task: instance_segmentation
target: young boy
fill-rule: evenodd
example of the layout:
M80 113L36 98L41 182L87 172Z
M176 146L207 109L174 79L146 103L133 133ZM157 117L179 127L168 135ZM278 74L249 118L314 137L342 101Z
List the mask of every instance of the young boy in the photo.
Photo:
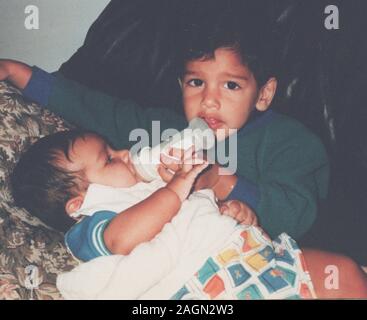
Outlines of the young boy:
M277 87L277 81L267 66L267 61L257 43L261 37L250 37L243 40L235 32L222 34L217 29L212 37L201 37L197 43L193 43L185 56L185 67L180 79L182 89L184 110L188 121L197 116L202 117L214 131L223 143L227 143L231 129L237 129L237 152L229 155L237 165L236 174L226 175L219 174L219 164L214 165L198 178L199 188L214 188L220 200L239 199L255 212L260 223L273 237L284 231L296 239L309 229L316 217L318 202L326 197L329 171L327 155L319 139L298 122L269 109ZM116 149L131 147L126 138L134 128L142 128L151 133L152 121L159 120L161 129L174 128L181 130L186 127L186 121L169 109L142 109L131 101L122 101L90 90L76 83L65 79L59 75L55 77L37 68L32 69L22 64L5 60L0 63L0 79L7 79L23 90L26 96L57 113L69 121L100 134L108 139Z
M220 214L210 190L195 191L186 202L196 176L207 164L190 165L186 160L190 159L192 150L185 152L182 165L167 184L160 180L145 184L136 173L127 150L114 150L97 134L78 131L67 131L48 136L39 140L22 156L11 177L15 201L49 224L60 228L60 216L70 216L74 223L65 235L66 244L74 255L85 261L100 257L58 278L58 287L66 298L158 298L162 299L201 298L233 299L256 298L308 298L315 297L312 284L306 266L302 263L303 255L293 240L284 233L272 242L259 228L251 225L256 223L255 215L237 202L232 207L232 201L227 203L228 215L236 218L232 219ZM367 293L366 279L356 265L346 258L321 252L304 250L304 254L318 297L365 297ZM340 269L339 290L326 290L320 270L331 263ZM117 253L125 256L110 256ZM116 264L116 260L124 259Z

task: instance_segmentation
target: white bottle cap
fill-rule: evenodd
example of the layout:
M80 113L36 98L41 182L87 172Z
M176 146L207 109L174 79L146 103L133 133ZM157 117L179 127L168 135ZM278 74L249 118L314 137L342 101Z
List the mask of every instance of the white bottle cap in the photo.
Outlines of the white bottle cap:
M151 181L155 179L159 179L160 177L157 171L157 165L159 164L152 161L151 148L149 147L144 147L137 153L133 155L132 156L132 161L137 172L143 179L147 181Z

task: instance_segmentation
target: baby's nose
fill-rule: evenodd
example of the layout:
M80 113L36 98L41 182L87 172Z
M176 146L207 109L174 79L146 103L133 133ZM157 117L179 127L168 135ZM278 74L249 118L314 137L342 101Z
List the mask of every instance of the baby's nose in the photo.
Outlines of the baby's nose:
M130 155L129 150L124 150L126 149L122 150L116 151L115 156L119 158L119 159L125 163L129 162L130 160Z
M125 162L125 163L130 161L130 154L129 150L120 150L119 153L119 155L122 161Z

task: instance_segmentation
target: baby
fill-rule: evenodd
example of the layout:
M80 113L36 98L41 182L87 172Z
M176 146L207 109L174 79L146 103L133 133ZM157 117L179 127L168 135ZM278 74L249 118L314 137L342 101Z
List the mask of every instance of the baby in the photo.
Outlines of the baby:
M309 274L303 261L304 256L293 240L284 233L272 242L258 227L250 225L257 222L255 215L239 202L227 204L221 209L238 220L220 214L212 191L208 189L195 192L188 197L197 177L207 164L203 163L194 165L187 161L191 156L192 150L184 153L182 165L175 168L176 172L167 183L160 180L147 184L137 175L130 159L128 150L115 151L98 135L86 132L70 131L55 134L41 139L26 152L11 175L15 201L47 223L66 231L65 242L74 256L85 261L99 257L58 278L58 287L65 298L114 298L177 299L194 298L198 299L295 298L330 297L331 292L320 289L324 279L314 278L315 292ZM348 294L341 284L338 294L345 297L352 294L364 295L366 291L365 278L356 269L348 274L348 281L350 277L363 286L356 289L348 287ZM304 254L311 273L323 266L320 257ZM343 267L347 261L340 257L324 254L333 263ZM60 221L66 222L62 227Z
M66 242L72 252L78 259L86 261L101 255L100 249L111 254L128 254L134 247L142 242L151 240L173 216L177 214L182 202L187 198L197 176L206 165L202 164L194 167L190 164L186 164L172 177L164 170L160 169L160 173L170 180L167 185L163 185L157 190L151 191L140 204L130 203L125 208L114 212L94 212L91 216L84 219L77 218L76 214L83 204L90 184L96 184L119 188L129 188L142 183L142 179L136 172L131 160L128 150L113 150L104 139L95 134L81 131L69 131L51 135L40 140L29 149L23 156L13 172L12 181L15 201L47 224L56 229L66 233ZM221 209L229 214L236 214L237 218L248 224L256 220L255 215L238 202L224 202ZM97 244L92 239L97 227L103 231L96 240ZM188 150L185 156L190 156L193 150ZM76 220L81 220L76 224Z

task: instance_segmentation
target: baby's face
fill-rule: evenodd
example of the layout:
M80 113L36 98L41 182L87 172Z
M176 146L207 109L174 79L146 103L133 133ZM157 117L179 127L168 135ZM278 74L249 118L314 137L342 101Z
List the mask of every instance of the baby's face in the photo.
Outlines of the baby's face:
M213 59L201 60L194 60L187 63L185 75L183 76L182 85L184 109L186 117L188 121L195 117L199 117L205 120L211 129L214 130L218 138L219 129L224 129L225 136L228 136L228 129L240 129L247 121L256 104L258 96L258 90L257 83L251 71L242 63L238 54L231 50L222 48L216 50Z
M66 161L67 170L78 171L83 170L86 180L90 183L95 183L113 187L130 187L136 184L142 180L136 173L130 158L129 150L122 150L118 151L114 150L99 136L92 134L88 134L83 138L78 138L69 152L71 162Z

